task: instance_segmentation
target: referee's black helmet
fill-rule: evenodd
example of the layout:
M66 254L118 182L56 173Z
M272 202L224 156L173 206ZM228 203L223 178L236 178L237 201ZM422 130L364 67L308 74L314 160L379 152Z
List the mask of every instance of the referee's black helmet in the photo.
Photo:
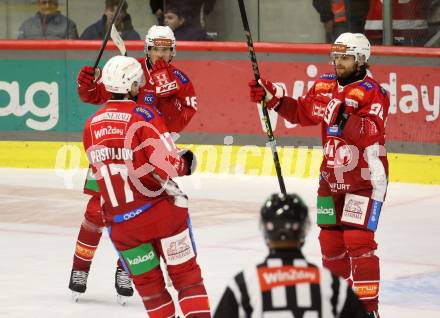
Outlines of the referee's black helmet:
M308 209L301 198L295 194L290 194L284 195L281 193L275 193L268 198L261 209L260 216L260 220L266 241L285 241L289 240L303 243L309 227L310 225L310 221L308 215Z

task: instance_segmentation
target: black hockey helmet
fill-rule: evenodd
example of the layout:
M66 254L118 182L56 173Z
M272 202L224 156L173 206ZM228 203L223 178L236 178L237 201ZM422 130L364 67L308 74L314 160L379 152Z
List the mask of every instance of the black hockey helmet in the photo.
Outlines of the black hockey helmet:
M268 198L261 209L260 216L260 220L266 241L270 240L275 241L284 241L291 240L303 243L309 227L310 225L310 221L308 215L308 209L301 198L295 194L290 194L284 195L281 193L275 193Z

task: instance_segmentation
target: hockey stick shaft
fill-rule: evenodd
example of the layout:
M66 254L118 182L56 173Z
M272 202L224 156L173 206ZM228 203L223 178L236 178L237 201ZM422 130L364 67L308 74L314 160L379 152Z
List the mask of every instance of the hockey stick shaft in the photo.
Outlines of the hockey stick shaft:
M104 50L106 46L109 39L112 28L110 27L107 31L103 40L102 43L100 50L94 64L94 69L96 70L102 56ZM116 20L119 15L125 0L120 0L119 4L115 13L113 17L111 23L111 27L115 22Z
M286 190L284 180L281 169L278 153L276 147L276 141L272 129L269 117L268 111L263 101L262 103L263 119L266 130L267 135L269 140L267 144L270 145L273 156L274 163L281 192L286 195ZM252 38L244 4L244 0L238 0L239 7L244 30L244 33L246 37L249 54L251 60L254 77L257 82L260 78L260 74L259 70Z

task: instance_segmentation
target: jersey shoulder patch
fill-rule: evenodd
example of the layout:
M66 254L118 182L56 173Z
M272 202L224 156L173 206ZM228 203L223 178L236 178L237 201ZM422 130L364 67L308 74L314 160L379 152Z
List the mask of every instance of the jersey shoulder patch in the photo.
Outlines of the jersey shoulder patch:
M320 79L332 80L336 79L336 74L330 73L326 73L322 75L321 74Z
M155 117L153 111L144 107L140 106L137 105L134 110L134 113L136 113L140 115L148 122L149 122Z
M363 80L365 81L362 81L359 85L365 89L367 91L369 91L375 88L377 86L372 82L367 80Z
M173 72L179 79L183 84L185 84L189 82L189 78L181 71L175 68L173 71Z
M385 88L383 88L380 84L379 86L379 90L384 97L386 97L387 96L387 92Z

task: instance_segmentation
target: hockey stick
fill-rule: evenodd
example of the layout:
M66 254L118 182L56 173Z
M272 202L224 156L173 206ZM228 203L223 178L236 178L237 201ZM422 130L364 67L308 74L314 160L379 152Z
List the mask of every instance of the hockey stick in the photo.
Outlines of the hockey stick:
M94 69L96 70L102 56L104 50L107 44L112 28L110 28L107 31L103 40L102 43L99 53L95 61L94 65ZM120 12L125 1L126 0L120 0L120 2L114 15L112 19L111 24L113 26Z
M113 24L112 26L110 35L112 40L118 48L122 56L127 56L127 53L125 45L119 33L116 29L115 25Z
M262 103L263 119L269 141L266 145L270 145L272 152L276 171L281 192L286 195L286 190L284 180L282 175L280 163L278 153L276 147L276 141L272 129L267 109L263 99ZM249 26L247 18L246 11L243 0L238 0L239 7L245 35L247 40L247 44L252 65L254 76L256 81L260 80L260 75L256 57L255 51Z

